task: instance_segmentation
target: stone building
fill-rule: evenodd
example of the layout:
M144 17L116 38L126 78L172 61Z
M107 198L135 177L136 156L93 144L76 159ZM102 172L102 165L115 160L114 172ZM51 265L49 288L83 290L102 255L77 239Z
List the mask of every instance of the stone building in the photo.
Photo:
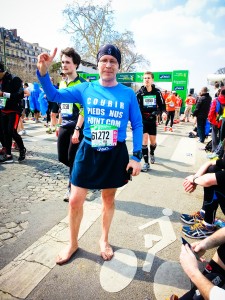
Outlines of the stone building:
M21 37L17 35L17 29L5 29L4 27L0 27L0 61L4 63L7 70L17 75L25 82L32 82L37 80L36 75L36 71L37 57L40 53L45 52L50 53L50 50L40 46L38 43L31 43L24 41ZM91 73L95 73L97 68L96 65L82 60L79 70L82 72ZM57 77L57 72L54 77Z

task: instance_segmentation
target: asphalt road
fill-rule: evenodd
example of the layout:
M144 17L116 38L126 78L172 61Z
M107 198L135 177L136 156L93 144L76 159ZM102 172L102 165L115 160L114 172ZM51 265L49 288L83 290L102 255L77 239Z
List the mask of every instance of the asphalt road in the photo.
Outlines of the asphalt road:
M199 186L194 194L185 194L182 185L183 179L194 172L206 159L206 155L195 139L187 138L192 125L188 123L174 124L174 132L163 132L164 125L158 125L158 146L156 150L156 162L148 173L142 173L118 191L116 198L116 209L110 233L110 240L115 252L115 258L110 262L103 262L99 255L98 241L101 233L101 200L99 191L89 191L84 208L84 216L79 237L79 250L69 263L63 266L55 266L55 256L68 242L68 204L62 200L68 182L68 169L57 161L56 138L54 134L48 136L42 123L38 124L31 121L25 124L27 135L23 137L27 151L27 159L22 164L17 163L18 153L14 153L15 164L0 165L1 182L0 197L0 299L43 299L47 300L100 299L162 300L174 293L181 295L190 287L190 282L184 274L179 264L180 241L182 224L179 217L181 213L190 213L201 209L203 191ZM127 147L132 152L132 135L128 129ZM206 254L210 258L211 252Z

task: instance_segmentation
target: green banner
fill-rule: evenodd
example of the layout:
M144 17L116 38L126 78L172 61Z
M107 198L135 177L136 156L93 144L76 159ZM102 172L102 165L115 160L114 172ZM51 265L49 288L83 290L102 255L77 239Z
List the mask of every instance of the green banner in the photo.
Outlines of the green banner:
M188 91L188 78L189 74L188 70L175 70L171 72L153 72L154 76L154 82L171 82L172 88L171 86L171 90L173 90L177 92L181 97L183 101L186 99ZM144 72L139 72L135 73L119 73L116 75L117 79L118 82L125 83L133 83L131 82L141 83L143 82L143 78ZM85 79L91 81L98 80L99 78L99 74L81 73L80 75Z
M124 82L128 83L131 82L135 82L135 73L117 73L116 78L117 76L117 81L122 83Z

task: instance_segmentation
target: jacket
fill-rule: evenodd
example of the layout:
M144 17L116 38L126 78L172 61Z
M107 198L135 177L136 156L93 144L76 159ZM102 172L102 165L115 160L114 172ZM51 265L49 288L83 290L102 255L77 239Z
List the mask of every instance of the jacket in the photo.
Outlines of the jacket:
M142 86L136 93L136 95L139 105L143 120L149 121L152 119L156 119L156 116L159 112L164 110L164 100L161 93L159 89L155 88L154 84L153 86L152 84L152 91L148 92L145 86Z
M201 95L202 96L198 98L195 109L193 113L193 116L197 116L195 117L200 118L207 119L210 108L211 103L212 99L209 93L205 93Z
M3 78L2 79L1 88L2 92L9 93L10 93L10 98L7 98L6 104L3 110L1 111L6 113L9 112L16 112L21 113L22 111L22 103L24 96L24 92L23 88L22 81L18 76L15 76L7 72L6 72Z

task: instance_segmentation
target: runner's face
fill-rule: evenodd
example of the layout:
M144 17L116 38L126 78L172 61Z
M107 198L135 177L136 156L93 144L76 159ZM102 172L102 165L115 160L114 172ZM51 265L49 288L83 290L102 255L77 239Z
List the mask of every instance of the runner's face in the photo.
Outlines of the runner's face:
M76 69L77 65L73 63L73 62L72 58L67 56L63 54L61 60L62 71L65 75L69 75L73 74Z
M116 74L117 74L119 69L119 65L117 59L114 57L110 55L105 55L101 57L98 63L99 74L102 81L109 82L116 80Z
M153 79L151 75L149 74L144 74L143 81L145 86L147 87L152 85L153 81Z

